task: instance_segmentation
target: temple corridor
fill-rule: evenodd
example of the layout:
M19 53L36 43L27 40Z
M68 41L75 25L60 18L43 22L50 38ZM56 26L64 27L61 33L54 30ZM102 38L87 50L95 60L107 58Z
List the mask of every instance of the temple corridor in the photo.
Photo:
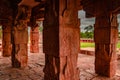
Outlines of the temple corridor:
M117 17L120 12L120 0L0 0L0 24L2 27L3 34L2 39L2 55L0 58L0 80L120 80L120 72L119 68L120 66L120 62L117 58L116 50L116 46L118 42L118 27L119 23ZM85 10L85 18L90 18L95 17L94 30L95 53L95 56L83 55L80 54L80 30L81 20L78 16L78 10ZM42 47L40 43L40 52L39 49L39 22L43 20ZM28 28L31 27L30 34L30 39L29 41ZM28 44L30 40L31 44ZM104 76L109 78L102 77Z

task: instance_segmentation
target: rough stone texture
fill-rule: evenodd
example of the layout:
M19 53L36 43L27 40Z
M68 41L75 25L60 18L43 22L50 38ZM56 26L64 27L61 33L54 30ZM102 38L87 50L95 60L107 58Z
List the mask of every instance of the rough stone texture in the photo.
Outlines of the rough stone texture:
M15 57L17 62L18 60L19 64L20 65L18 66L24 67L27 65L28 52L27 48L28 38L28 27L27 29L26 25L22 26L23 27L20 26L14 27L14 33L15 47ZM17 66L16 63L15 61L15 64L13 64L13 66Z
M28 42L28 29L27 24L30 18L30 13L31 9L30 11L29 7L22 5L21 4L18 8L18 13L15 20L14 33L13 32L14 38L13 48L12 55L12 66L15 67L22 67L22 68L27 66L28 54L28 46L27 48Z
M2 57L1 55L1 51L0 54L0 80L45 80L44 77L43 69L45 64L45 57L42 51L41 46L40 51L40 52L41 53L37 54L28 53L28 66L24 69L12 68L10 63L11 63L10 57ZM111 78L111 79L107 77L100 76L96 74L95 75L94 66L94 61L95 57L93 56L86 55L82 54L79 54L78 58L78 62L77 66L78 66L80 70L80 75L79 73L80 80L120 80L120 58L118 61L118 65L117 72L115 76L116 77Z
M94 50L89 50L85 48L86 49L82 48L80 51L81 54L92 55L94 56L95 52ZM92 49L91 47L90 49Z
M79 54L78 59L78 66L80 70L80 80L120 80L120 65L119 67L120 63L120 60L118 60L118 62L117 67L118 65L117 70L115 76L111 78L103 76L101 76L95 73L94 67L96 66L94 66L95 56L86 55L82 54Z
M95 30L95 38L94 36L95 40L95 69L96 73L100 74L101 75L112 77L115 75L116 69L116 62L117 64L116 57L116 46L118 34L118 30L117 17L116 15L104 15L96 17Z
M17 68L12 68L10 62L11 64L11 57L4 57L6 58L2 57L1 52L0 53L0 80L44 80L44 75L43 70L45 62L45 57L42 51L42 47L41 46L40 52L41 53L37 54L28 53L28 66L25 68L23 69L19 68L21 69ZM29 52L29 49L28 50Z
M4 57L8 57L11 56L12 47L11 40L11 30L12 22L7 22L9 23L2 24L2 54Z
M77 67L77 59L79 51L79 43L80 39L79 34L80 30L79 27L79 23L80 21L78 20L77 7L74 5L77 5L76 0L58 0L60 1L52 0L47 0L46 3L45 16L43 32L43 51L45 54L45 66L44 71L45 75L44 79L47 80L79 80L79 71Z
M39 51L39 27L37 26L35 27L31 27L30 36L30 42L31 40L30 45L30 52L33 53L38 53Z

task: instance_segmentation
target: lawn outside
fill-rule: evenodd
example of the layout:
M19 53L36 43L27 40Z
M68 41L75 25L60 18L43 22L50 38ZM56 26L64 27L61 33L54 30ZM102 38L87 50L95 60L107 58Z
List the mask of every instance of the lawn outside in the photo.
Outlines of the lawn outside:
M95 47L95 43L84 42L80 42L80 47L83 48L91 47L94 48ZM120 48L120 43L117 43L117 48Z
M95 44L94 43L84 42L80 42L80 47L83 48L91 47L94 48L95 46Z

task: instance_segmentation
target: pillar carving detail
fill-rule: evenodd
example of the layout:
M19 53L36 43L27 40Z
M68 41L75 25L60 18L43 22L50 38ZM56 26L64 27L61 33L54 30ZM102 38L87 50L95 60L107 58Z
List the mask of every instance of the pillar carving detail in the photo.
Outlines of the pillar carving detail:
M80 47L79 46L79 39L80 41L79 32L80 32L79 25L79 20L77 15L78 15L76 4L76 0L58 0L60 1L52 0L48 0L47 2L46 0L45 19L43 25L43 51L45 54L45 66L44 71L45 75L44 79L47 80L79 80L79 70L77 67L77 60Z
M37 24L35 27L31 27L30 34L30 52L33 53L39 53L39 26Z
M93 34L95 34L94 39L95 37L95 70L97 74L98 72L98 74L110 77L113 77L115 75L117 63L116 56L116 46L118 35L118 29L117 16L113 14L111 16L111 14L109 15L104 15L96 17L95 29L95 33Z
M14 44L13 48L12 57L12 66L15 67L19 68L19 67L23 68L27 66L28 54L28 28L27 23L28 23L30 18L31 10L28 6L22 5L21 4L18 8L18 12L16 17L14 26L13 31L14 41L13 46Z
M12 47L11 40L11 30L12 22L10 21L4 24L2 24L2 54L4 57L8 57L11 56Z

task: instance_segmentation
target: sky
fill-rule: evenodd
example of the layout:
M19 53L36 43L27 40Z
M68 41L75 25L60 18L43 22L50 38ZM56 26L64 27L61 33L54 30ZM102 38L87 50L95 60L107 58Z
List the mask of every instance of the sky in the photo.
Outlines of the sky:
M81 31L84 31L84 28L89 25L94 25L95 23L95 18L94 17L92 18L85 18L85 11L82 10L78 11L78 18L82 19L81 20L81 27L80 25ZM120 14L117 15L119 25L118 29L119 27L119 32L120 30Z
M89 25L94 25L95 21L95 18L85 18L85 12L83 10L79 10L81 11L78 11L78 18L80 18L81 23L80 21L81 26L80 24L80 29L83 33L84 32L84 28Z

